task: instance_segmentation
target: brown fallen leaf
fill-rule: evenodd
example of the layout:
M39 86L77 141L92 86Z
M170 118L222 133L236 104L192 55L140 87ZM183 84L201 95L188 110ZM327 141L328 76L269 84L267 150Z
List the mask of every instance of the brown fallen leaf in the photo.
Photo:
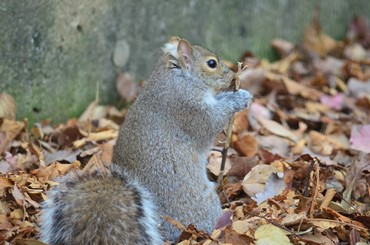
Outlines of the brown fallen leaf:
M71 163L75 161L76 161L77 157L81 152L80 150L59 150L61 151L57 151L54 153L45 153L45 164L48 165L51 163L58 161L67 161Z
M24 217L24 210L19 208L14 210L9 214L9 218L12 219L23 219Z
M256 140L252 135L247 134L245 135L233 142L232 146L242 155L244 156L251 157L256 155L258 151L258 144Z
M307 234L303 234L305 235L301 236L309 242L314 242L318 244L333 245L335 245L335 243L326 236L319 234L313 234L315 235Z
M287 138L293 141L294 142L298 142L300 138L299 135L295 135L293 132L286 128L282 125L275 121L261 117L258 117L257 119L260 124L269 131L274 134L279 136Z
M4 92L2 93L0 93L0 118L8 119L11 120L15 120L16 112L16 105L14 100L13 97L8 94Z
M9 143L25 128L25 124L24 122L14 121L6 119L5 118L0 126L0 139L2 139L0 143L0 154L4 152L7 148Z
M138 93L138 87L139 89L138 83L134 81L134 76L128 72L124 72L119 74L116 81L116 87L118 92L122 98L129 102L133 101L136 97Z
M233 155L233 156L230 157L230 161L232 162L231 167L227 173L228 176L235 176L241 179L243 179L248 172L255 166L258 164L258 158L257 156L251 157L241 157Z
M40 168L33 171L33 175L34 173L39 179L48 180L54 179L54 178L65 175L68 172L73 169L79 169L81 164L79 161L76 161L70 164L64 164L56 162L49 165L45 167L40 167Z
M235 113L234 117L233 128L233 133L237 134L242 132L246 130L247 130L248 126L248 121L247 110L243 110L243 111Z
M214 151L216 152L212 152L208 159L207 170L208 168L210 172L216 176L218 176L220 173L220 168L222 159L222 155L220 152ZM229 159L227 158L225 163L224 174L226 175L231 167L231 163Z
M307 87L307 86L300 84L293 80L285 76L282 77L285 86L290 94L295 95L300 95L304 97L305 98L316 101L319 101L320 97L324 94L323 93L315 89Z
M265 189L265 184L270 175L274 172L276 172L276 168L270 165L261 164L254 167L252 169L245 177L243 180L242 185L244 192L248 194L250 197L254 197L257 193L262 193Z
M271 43L273 48L278 52L281 57L287 56L293 50L295 46L294 44L288 41L282 39L276 38L277 39L273 39Z
M9 179L5 176L0 175L0 188L11 187L14 185Z
M315 52L321 56L325 56L330 52L339 46L339 44L332 38L325 33L324 32L321 27L320 23L318 10L314 11L314 12L312 16L312 20L311 24L307 27L306 28L304 32L303 41L304 47L310 50Z
M233 221L232 228L232 229L238 233L239 234L243 234L247 233L247 231L253 228L254 228L253 224L250 223L246 221L239 220L234 222Z
M2 214L1 212L0 217L0 230L11 230L13 227L13 225L9 220L8 216L6 214Z
M38 240L32 239L17 239L14 241L14 245L48 245Z
M336 191L332 188L330 189L328 189L325 195L324 199L320 205L320 209L325 208L329 206L331 201L335 195L336 193Z

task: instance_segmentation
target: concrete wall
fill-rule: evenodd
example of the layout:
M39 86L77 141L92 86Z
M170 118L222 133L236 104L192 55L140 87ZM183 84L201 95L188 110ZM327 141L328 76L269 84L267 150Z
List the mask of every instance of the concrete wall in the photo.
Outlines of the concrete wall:
M0 8L0 92L5 91L13 96L17 103L17 118L28 117L31 122L49 118L55 123L80 114L89 103L95 98L97 82L100 90L100 97L103 103L115 103L118 98L115 88L115 78L118 70L127 70L135 73L138 79L146 79L160 52L160 48L170 36L177 35L210 48L226 59L236 60L247 48L259 56L271 56L270 39L279 37L298 42L304 27L308 24L314 7L319 6L324 30L338 40L344 36L347 24L354 15L366 15L370 18L370 0L364 0L315 0L278 0L274 1L262 0L208 0L174 0L170 1L134 0L1 0ZM115 66L112 57L117 43L122 54L115 60L124 67Z

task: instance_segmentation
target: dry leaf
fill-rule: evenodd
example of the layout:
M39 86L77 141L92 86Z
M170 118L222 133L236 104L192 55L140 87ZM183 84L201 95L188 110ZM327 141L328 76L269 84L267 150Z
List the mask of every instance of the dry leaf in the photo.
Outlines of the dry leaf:
M219 218L215 227L215 229L219 229L223 227L232 223L232 220L233 212L229 210L228 210L224 212L223 212L220 218Z
M278 52L281 57L287 56L294 48L295 45L292 43L288 41L281 39L277 39L279 38L272 40L272 47Z
M330 51L334 50L338 46L337 42L325 33L322 31L320 23L318 11L315 11L313 14L312 21L310 25L305 29L304 33L303 44L304 42L304 47L317 53L321 56L326 56Z
M252 227L254 226L249 223L248 222L239 220L240 221L237 221L233 222L232 227L232 229L238 233L239 234L245 234L249 229L254 228Z
M357 98L368 97L370 93L370 80L365 82L355 78L350 78L348 82L348 94Z
M13 184L7 177L3 176L0 175L0 188L11 187L13 186Z
M295 142L297 142L299 141L299 137L300 136L296 135L288 129L283 126L275 121L261 117L260 117L256 119L258 120L258 122L265 128L272 133L279 136L287 138Z
M335 245L335 243L326 236L318 234L313 235L309 234L304 234L302 237L307 240L310 241L320 244L331 245Z
M108 108L104 106L98 105L98 103L95 99L93 102L91 102L87 108L78 119L79 122L84 122L93 120L97 120L103 118L107 115Z
M281 156L288 156L290 151L289 144L291 141L287 140L289 139L284 138L274 135L269 135L265 136L257 136L257 141L259 144L261 146L259 147L269 151L270 153L275 154Z
M40 241L32 239L17 239L14 241L14 245L48 245Z
M136 97L138 93L138 83L134 82L134 77L132 74L125 72L119 74L116 81L116 87L118 92L122 98L129 102L133 101Z
M8 120L9 119L4 119L0 127L0 140L1 138L0 145L0 154L4 152L7 148L9 143L25 128L25 124L23 122Z
M266 181L265 188L263 192L256 193L255 198L251 198L253 199L257 202L257 206L268 199L280 194L286 187L284 180L284 178L279 176L275 173L272 173L268 178Z
M322 104L327 106L336 110L340 110L343 108L344 104L344 95L342 94L338 94L334 96L329 96L325 95L321 96L320 101Z
M351 148L357 150L362 151L366 153L370 153L370 125L353 125L352 128L350 140L351 144Z
M281 225L288 226L296 225L301 223L302 221L303 220L307 218L306 212L301 212L299 213L293 213L287 214L283 219L282 218Z
M332 228L338 227L342 225L343 225L343 223L327 219L309 219L308 222L312 224L318 228L319 228L320 231L323 231Z
M251 157L256 155L258 151L258 144L255 138L251 135L247 134L238 139L234 142L233 143L233 147L240 153L244 156Z
M13 196L16 201L18 204L18 205L22 206L23 204L24 198L25 200L24 196L16 185L14 185L13 188Z
M233 133L237 134L246 130L247 130L248 126L248 123L247 110L242 110L242 111L235 113L234 117L233 128Z
M220 168L222 159L221 153L215 151L209 156L208 161L207 167L210 171L210 172L216 176L218 176L220 172ZM231 163L229 159L227 158L225 163L224 174L226 175L231 167Z
M287 236L288 232L278 227L271 224L264 224L266 225L262 225L255 231L256 245L285 245L292 244Z
M300 84L293 80L285 76L284 75L283 80L284 84L286 87L289 93L293 95L300 95L305 98L316 101L318 101L323 94L323 93L315 89L310 88L304 85Z
M54 153L45 153L45 164L48 165L51 163L58 161L66 161L71 163L75 161L76 161L77 157L81 152L80 150L61 150Z
M276 172L276 170L273 166L269 165L258 165L254 167L253 167L251 171L247 174L243 180L242 185L244 192L248 194L249 196L253 197L258 193L263 192L265 188L265 184L269 176L274 172Z
M243 179L248 172L255 166L256 166L258 162L258 158L257 156L253 157L247 157L231 156L230 159L231 163L232 161L231 167L228 171L227 175L230 176L235 176L241 179Z
M251 103L249 111L248 116L249 123L251 126L255 131L259 131L261 127L259 121L258 123L258 118L265 118L269 119L272 117L272 113L265 107L257 103Z
M0 230L11 230L13 227L12 223L9 220L6 214L1 214L0 212Z
M16 105L14 100L13 97L4 92L2 93L0 93L0 118L8 119L11 120L15 120L16 112Z

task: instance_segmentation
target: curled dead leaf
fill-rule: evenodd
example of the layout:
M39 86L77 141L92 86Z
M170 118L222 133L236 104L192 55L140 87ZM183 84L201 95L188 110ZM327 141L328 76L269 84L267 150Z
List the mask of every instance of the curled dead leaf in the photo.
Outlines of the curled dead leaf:
M14 100L13 97L8 94L4 92L5 93L0 93L0 118L8 119L11 120L15 120L16 112L16 105Z

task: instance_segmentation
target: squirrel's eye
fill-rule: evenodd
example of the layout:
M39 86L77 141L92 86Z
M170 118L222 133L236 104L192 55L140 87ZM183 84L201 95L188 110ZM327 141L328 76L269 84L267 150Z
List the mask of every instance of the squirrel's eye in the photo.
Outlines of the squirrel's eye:
M217 65L217 61L215 59L211 59L207 61L207 65L211 68L216 68Z

